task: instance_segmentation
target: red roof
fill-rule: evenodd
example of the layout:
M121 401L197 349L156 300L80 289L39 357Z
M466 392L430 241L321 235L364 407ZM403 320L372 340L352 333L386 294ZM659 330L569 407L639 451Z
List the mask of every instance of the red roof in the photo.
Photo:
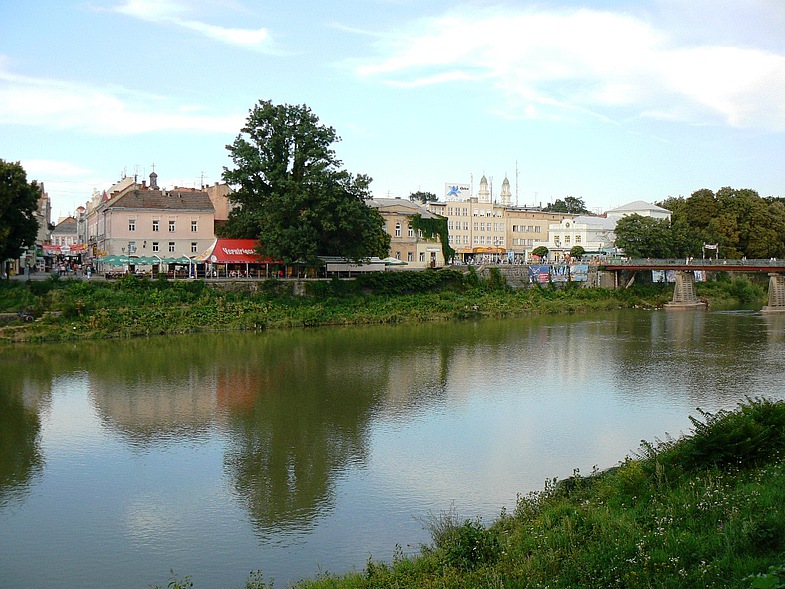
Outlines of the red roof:
M260 245L257 240L249 239L216 239L212 246L204 253L197 258L198 260L213 263L250 263L254 264L271 263L282 263L262 256L257 252Z

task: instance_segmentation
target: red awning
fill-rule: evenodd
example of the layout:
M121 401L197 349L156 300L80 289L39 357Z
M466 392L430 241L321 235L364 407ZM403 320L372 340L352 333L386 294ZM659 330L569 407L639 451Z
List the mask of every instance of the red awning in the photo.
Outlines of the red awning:
M262 256L258 253L259 243L257 240L247 239L217 239L206 252L197 257L197 261L202 261L210 263L231 264L243 264L248 263L253 264L276 263L282 263Z

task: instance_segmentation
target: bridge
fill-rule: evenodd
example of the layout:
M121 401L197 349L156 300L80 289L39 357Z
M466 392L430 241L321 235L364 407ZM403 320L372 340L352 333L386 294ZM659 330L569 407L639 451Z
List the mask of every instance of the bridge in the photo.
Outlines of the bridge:
M635 259L613 260L600 265L606 270L620 273L625 271L656 270L673 270L677 273L673 300L665 306L670 309L705 308L705 303L696 297L694 289L694 271L721 272L766 272L769 276L768 305L763 308L764 313L785 313L785 262L774 258L768 260L756 259L751 260L705 259ZM629 284L635 279L633 275Z

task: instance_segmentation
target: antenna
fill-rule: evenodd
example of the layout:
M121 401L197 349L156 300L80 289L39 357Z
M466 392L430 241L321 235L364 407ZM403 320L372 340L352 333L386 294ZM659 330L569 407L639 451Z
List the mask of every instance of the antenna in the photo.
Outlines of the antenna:
M519 174L518 161L516 158L515 165L515 203L516 207L519 206Z
M200 180L202 190L204 187L204 182L205 174L203 170L201 173Z

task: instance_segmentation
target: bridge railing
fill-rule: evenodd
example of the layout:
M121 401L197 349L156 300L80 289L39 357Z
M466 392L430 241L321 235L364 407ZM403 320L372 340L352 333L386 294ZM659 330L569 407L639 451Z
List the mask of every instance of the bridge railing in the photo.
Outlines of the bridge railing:
M618 259L611 261L599 262L603 265L612 265L647 266L658 267L667 266L682 267L686 265L715 266L719 269L725 266L740 266L769 268L770 267L781 267L785 268L785 260L779 260L775 258L767 259L711 259L695 258L663 259L645 258L639 259L632 258L628 259Z

